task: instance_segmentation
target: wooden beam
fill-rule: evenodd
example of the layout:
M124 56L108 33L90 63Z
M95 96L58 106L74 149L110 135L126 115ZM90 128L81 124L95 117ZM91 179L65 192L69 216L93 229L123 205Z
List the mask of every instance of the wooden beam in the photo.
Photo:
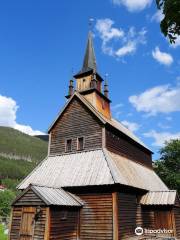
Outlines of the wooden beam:
M105 127L102 127L102 148L105 148L106 146L106 135L105 130L106 132Z
M177 237L176 229L175 216L174 211L174 207L173 210L171 212L171 220L172 218L171 222L172 220L172 224L173 236L176 237Z
M118 223L118 194L117 192L113 192L112 195L113 212L113 240L118 240L119 238Z
M45 229L44 240L49 240L50 238L50 221L51 223L50 214L50 209L48 206L46 209L46 218Z

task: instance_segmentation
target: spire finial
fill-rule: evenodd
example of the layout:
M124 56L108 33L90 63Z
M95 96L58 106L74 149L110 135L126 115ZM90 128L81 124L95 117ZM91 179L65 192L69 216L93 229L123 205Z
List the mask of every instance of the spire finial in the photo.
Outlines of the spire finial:
M92 31L93 24L94 20L94 18L89 18L89 31Z
M74 87L73 74L73 67L71 70L71 78L69 82L69 88L68 95L71 96L73 95L74 91Z

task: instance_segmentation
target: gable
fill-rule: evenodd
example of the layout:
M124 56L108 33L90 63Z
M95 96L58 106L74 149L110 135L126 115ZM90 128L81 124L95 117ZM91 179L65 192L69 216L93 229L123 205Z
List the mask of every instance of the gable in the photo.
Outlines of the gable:
M51 135L50 154L53 155L64 153L65 149L66 139L72 139L72 150L73 152L77 150L77 138L82 136L85 140L84 150L87 150L102 147L102 124L98 118L75 96L70 102L66 108L59 117L54 125L51 130Z
M22 194L18 197L15 200L13 204L15 206L26 206L30 205L29 206L33 205L38 206L45 205L45 204L39 196L30 188L28 188L26 192Z

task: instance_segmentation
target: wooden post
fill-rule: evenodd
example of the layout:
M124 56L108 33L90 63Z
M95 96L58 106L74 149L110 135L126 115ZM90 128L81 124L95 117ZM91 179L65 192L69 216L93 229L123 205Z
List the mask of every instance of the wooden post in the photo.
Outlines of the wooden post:
M118 228L118 194L117 192L113 192L112 195L113 212L113 240L117 240L119 239Z
M50 209L48 206L46 209L46 218L45 229L44 240L49 240L50 238L50 220L51 222L50 215Z
M173 237L177 237L176 234L177 236L176 231L176 225L175 220L174 207L172 211L171 209L171 217L172 225L173 233Z
M81 219L80 218L82 209L80 209L79 211L78 209L78 214L77 227L77 240L80 240L80 223Z
M106 146L106 135L105 130L106 132L105 127L103 127L102 130L102 148L105 148Z

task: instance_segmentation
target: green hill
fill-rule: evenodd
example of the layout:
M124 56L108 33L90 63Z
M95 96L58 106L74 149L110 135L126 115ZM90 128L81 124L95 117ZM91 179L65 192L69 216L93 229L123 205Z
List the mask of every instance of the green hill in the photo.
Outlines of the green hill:
M7 158L5 157L7 157L11 159L22 159L33 162L38 162L42 160L47 154L48 143L36 137L30 136L12 128L6 127L0 127L0 156Z
M17 130L7 127L0 127L0 184L3 184L9 189L15 190L15 185L23 178L42 160L46 157L47 153L48 146L48 142L44 141L40 139L23 133Z

